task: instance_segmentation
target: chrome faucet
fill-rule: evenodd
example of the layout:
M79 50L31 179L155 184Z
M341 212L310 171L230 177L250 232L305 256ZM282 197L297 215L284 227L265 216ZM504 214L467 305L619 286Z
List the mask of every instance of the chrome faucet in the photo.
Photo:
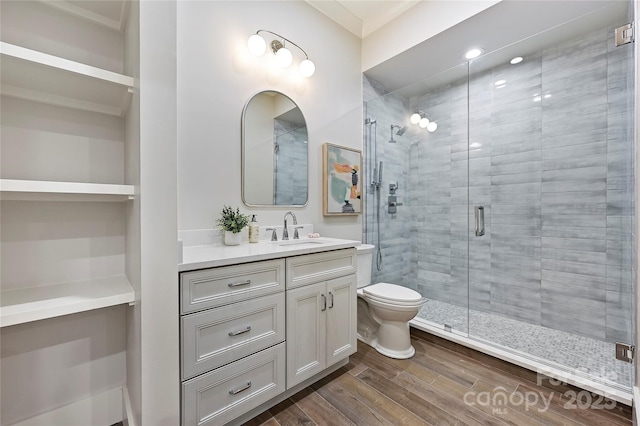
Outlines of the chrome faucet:
M284 228L283 233L282 240L287 240L289 239L288 235L287 222L287 215L291 215L293 222L294 225L297 225L297 219L295 215L295 214L290 211L285 213L284 218ZM296 239L296 235L294 235L294 239Z

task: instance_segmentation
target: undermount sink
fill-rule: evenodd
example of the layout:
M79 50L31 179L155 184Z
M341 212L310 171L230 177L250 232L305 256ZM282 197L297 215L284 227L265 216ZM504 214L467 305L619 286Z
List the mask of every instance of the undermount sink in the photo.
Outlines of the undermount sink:
M291 240L275 241L271 243L280 246L304 245L309 245L326 244L326 242L322 240L314 239L300 239L296 240Z

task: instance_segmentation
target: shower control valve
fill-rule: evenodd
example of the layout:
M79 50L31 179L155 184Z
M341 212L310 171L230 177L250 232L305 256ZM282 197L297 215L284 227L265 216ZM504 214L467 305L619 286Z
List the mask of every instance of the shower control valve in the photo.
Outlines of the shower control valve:
M390 183L389 186L389 191L391 195L395 195L395 193L398 189L399 187L399 183L397 182L395 183Z
M388 213L391 214L396 214L397 212L397 207L403 205L403 203L398 203L397 201L397 197L393 195L389 195L388 198L387 207L388 205Z

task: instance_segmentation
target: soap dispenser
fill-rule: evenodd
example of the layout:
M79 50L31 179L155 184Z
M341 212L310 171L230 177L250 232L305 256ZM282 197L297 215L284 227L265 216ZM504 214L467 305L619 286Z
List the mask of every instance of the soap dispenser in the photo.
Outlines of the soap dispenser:
M256 218L256 215L254 214L249 225L249 242L252 243L258 243L259 241L259 225Z

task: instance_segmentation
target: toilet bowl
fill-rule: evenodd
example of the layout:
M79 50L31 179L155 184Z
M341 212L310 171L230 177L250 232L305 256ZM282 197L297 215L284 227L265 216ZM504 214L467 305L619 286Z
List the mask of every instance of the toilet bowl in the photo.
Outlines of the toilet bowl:
M409 321L415 317L425 300L418 292L399 285L388 283L370 284L371 278L372 257L374 246L366 243L356 247L357 251L357 286L358 302L357 306L358 338L375 349L382 354L391 358L404 359L412 357L415 352L410 340Z

